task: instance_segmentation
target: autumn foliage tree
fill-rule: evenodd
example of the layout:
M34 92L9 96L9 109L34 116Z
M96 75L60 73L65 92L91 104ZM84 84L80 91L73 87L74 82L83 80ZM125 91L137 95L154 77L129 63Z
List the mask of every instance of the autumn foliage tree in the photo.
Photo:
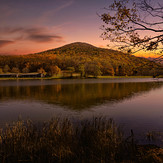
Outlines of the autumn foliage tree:
M51 66L50 67L49 74L50 76L57 75L61 72L61 70L58 66L54 65L56 66L53 65Z
M10 67L7 65L5 65L3 69L3 72L6 73L11 71Z
M163 56L162 54L163 50L163 3L160 1L154 0L156 1L146 0L135 1L133 0L115 0L111 5L105 8L105 12L102 14L100 16L104 24L102 27L103 32L102 35L103 39L107 39L111 41L112 42L118 43L118 46L120 50L124 50L130 53L131 52L136 52L141 50L148 51L154 51L159 54L159 57L156 59L160 61Z
M72 78L73 76L74 71L75 73L75 68L73 67L67 67L67 70L70 72L71 76Z
M19 73L20 72L19 68L15 67L13 67L11 71L13 73Z
M79 73L80 72L82 78L84 76L85 72L85 68L84 64L80 64L78 68Z
M38 73L46 75L46 72L45 71L42 67L37 70Z
M95 77L102 75L102 73L100 69L100 65L98 63L92 62L87 62L85 65L85 76L92 75Z
M29 73L29 68L28 67L24 67L22 70L23 73Z
M4 73L3 72L2 68L0 68L0 74Z

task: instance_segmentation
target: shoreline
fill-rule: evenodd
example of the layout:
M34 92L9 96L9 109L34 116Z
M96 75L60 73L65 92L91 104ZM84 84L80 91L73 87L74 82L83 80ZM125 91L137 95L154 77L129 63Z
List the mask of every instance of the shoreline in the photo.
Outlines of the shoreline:
M13 77L9 78L0 78L0 82L2 80L47 80L62 79L129 79L140 78L138 79L143 78L152 78L158 80L156 79L163 78L163 76L157 77L159 78L154 78L151 76L99 76L97 77L89 77L85 78L69 77L35 77L31 78L33 77L25 78L14 78L16 77L12 78Z

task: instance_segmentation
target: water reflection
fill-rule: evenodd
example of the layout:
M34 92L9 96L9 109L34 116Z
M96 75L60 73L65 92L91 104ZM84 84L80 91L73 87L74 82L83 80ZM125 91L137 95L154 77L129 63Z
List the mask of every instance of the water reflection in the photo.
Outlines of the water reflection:
M63 84L45 85L44 84L36 86L29 85L25 86L25 85L21 86L21 84L9 86L1 86L0 89L0 100L2 101L15 100L13 101L20 100L25 100L40 101L48 104L52 104L61 106L65 106L70 109L77 110L81 110L90 108L90 107L98 105L106 102L109 103L113 103L125 100L152 90L161 88L163 85L163 83L155 82L144 82L136 83L138 82L133 83L129 82L130 83L125 83L120 83L83 83Z
M118 80L60 80L50 81L46 80L30 81L0 81L0 128L6 125L4 123L10 123L17 120L20 114L24 120L28 118L37 123L47 121L53 117L68 117L76 120L85 119L89 119L93 116L105 116L114 119L116 123L124 126L124 132L129 136L131 128L137 137L143 138L141 136L150 131L163 132L163 108L162 110L163 102L162 98L163 96L163 82L151 82L151 79L144 79L140 81L138 79L130 80L116 79Z

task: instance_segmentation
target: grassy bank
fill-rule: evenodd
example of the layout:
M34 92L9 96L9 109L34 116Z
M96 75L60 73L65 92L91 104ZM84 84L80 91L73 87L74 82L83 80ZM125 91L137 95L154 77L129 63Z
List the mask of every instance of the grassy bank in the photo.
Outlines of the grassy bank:
M44 78L39 77L35 78L37 77L31 78L32 77L28 78L11 78L13 77L9 78L0 78L0 80L39 80L43 79L44 80L59 79L96 79L94 78L99 79L111 79L126 78L154 78L151 76L99 76L97 77L89 76L86 78L82 77L84 78L77 77L75 76L71 77L67 77L55 76L53 77L42 77ZM163 76L159 76L159 78L163 78Z
M110 79L115 78L154 78L151 76L100 76L97 78L112 78Z
M126 139L123 135L121 130L114 122L112 119L107 120L104 118L94 118L89 121L83 121L76 124L71 123L71 121L67 119L62 120L57 118L55 118L44 124L39 126L35 126L31 121L22 122L24 121L18 121L7 127L0 132L0 162L5 163L9 162L10 163L24 162L33 163L43 163L47 162L51 163L58 162L89 162L93 163L98 162L112 162L110 163L119 162L124 162L122 163L130 162L134 163L141 162L159 162L163 161L163 149L155 146L149 145L140 146L135 143L133 134L131 131L131 136Z

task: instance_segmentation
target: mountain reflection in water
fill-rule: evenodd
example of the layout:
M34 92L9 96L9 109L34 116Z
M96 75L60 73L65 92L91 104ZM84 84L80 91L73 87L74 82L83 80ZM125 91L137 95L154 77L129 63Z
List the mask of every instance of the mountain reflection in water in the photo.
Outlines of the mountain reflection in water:
M133 82L125 83L121 82L123 83L82 83L64 84L60 84L60 83L52 85L37 85L39 86L33 85L35 86L31 85L23 86L25 85L7 86L1 86L0 89L0 100L4 101L13 100L21 100L21 101L25 100L40 101L44 103L57 105L64 106L69 109L78 110L82 110L90 108L90 107L105 103L105 102L110 103L117 103L126 99L128 99L142 94L150 91L154 89L158 89L162 87L163 83L155 82L140 82L131 83Z

